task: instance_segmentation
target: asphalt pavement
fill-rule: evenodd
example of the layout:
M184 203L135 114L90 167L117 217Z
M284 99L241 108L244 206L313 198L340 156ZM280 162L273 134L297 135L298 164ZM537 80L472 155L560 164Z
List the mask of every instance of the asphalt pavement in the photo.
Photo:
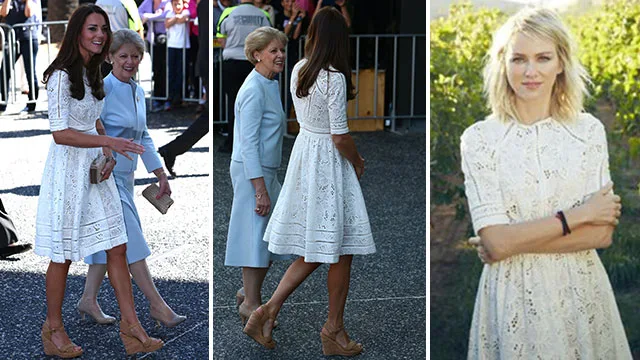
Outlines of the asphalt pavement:
M366 161L366 171L361 183L377 249L374 255L354 256L351 283L345 313L345 325L350 337L364 345L364 353L357 359L426 359L426 190L425 186L426 166L426 147L425 134L398 134L387 132L353 134L357 147ZM213 314L212 333L213 359L323 359L319 332L326 318L328 306L326 285L327 265L322 266L305 281L285 303L278 318L279 326L273 331L277 346L275 350L266 350L244 334L235 304L235 292L242 285L240 268L224 267L227 229L233 195L229 174L230 155L216 152L224 138L215 132L213 142L214 159L213 180L214 184L213 281ZM291 261L280 261L274 263L265 280L263 291L264 302L272 294ZM294 139L286 138L284 144L283 164L277 173L282 184Z
M155 175L147 173L140 160L136 174L135 199L145 236L152 252L147 261L159 292L175 311L188 317L185 322L174 328L156 327L149 315L149 305L140 290L134 284L134 295L137 312L143 326L151 336L165 340L165 347L156 353L138 356L139 359L209 359L209 301L211 218L210 178L211 158L209 151L210 136L205 136L188 152L177 158L175 169L178 177L169 179L175 202L166 215L162 215L141 196L142 189L155 180ZM35 114L18 113L25 103L20 100L0 116L0 196L17 229L21 243L33 243L39 186L49 145L52 140L46 115L46 103L39 103ZM45 275L49 260L30 251L8 260L0 260L0 359L36 359L47 358L43 352L39 333L46 314L45 291ZM97 325L91 321L81 322L75 306L82 293L87 266L82 261L71 265L62 313L66 329L73 341L82 346L85 352L81 359L112 359L125 358L125 351L118 334L118 325ZM149 115L148 122L151 136L158 148L182 132L194 118L195 106ZM119 318L119 312L113 290L105 278L98 300L104 311Z

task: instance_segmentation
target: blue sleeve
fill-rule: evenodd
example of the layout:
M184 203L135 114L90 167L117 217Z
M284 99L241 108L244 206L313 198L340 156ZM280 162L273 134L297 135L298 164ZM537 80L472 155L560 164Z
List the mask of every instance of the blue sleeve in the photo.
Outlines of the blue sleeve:
M238 122L240 134L239 133L241 155L243 160L245 174L246 178L251 179L258 178L263 176L260 154L260 131L265 105L265 101L264 92L258 86L243 92L240 97L236 100L237 104L236 122Z
M143 145L145 149L144 153L140 155L146 169L149 173L159 168L163 168L162 163L157 152L153 141L148 132L145 124L145 128L141 140L141 145Z

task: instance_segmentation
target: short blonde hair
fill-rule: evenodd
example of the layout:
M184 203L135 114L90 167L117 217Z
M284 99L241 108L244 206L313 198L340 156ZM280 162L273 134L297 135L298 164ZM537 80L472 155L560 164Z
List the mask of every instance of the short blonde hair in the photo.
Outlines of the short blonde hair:
M515 92L508 83L507 75L505 50L515 35L519 33L535 38L550 41L555 44L561 67L563 71L557 75L551 96L550 109L551 116L556 120L565 122L574 121L583 109L584 98L588 95L587 85L590 81L588 73L580 63L576 54L577 46L566 27L560 18L553 10L541 8L525 8L513 15L494 35L492 45L487 55L487 63L484 70L484 91L493 114L501 120L506 121L510 118L520 121L515 105Z
M121 29L114 32L112 42L110 46L109 53L114 54L118 50L125 44L133 44L140 53L141 57L144 55L145 50L145 46L144 41L137 32L130 29Z
M245 41L244 51L247 58L254 66L257 62L253 54L256 51L261 51L269 45L273 40L277 40L286 46L288 38L283 32L269 26L265 26L256 29L248 35Z

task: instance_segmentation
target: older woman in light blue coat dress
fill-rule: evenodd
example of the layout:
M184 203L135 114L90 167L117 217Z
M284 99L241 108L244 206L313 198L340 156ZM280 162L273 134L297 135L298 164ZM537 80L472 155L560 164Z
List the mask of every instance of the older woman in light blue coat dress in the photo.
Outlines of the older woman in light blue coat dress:
M140 157L148 172L153 172L159 180L160 194L171 194L169 183L152 140L148 133L146 122L146 112L144 90L132 80L144 53L144 43L136 32L127 29L115 32L110 50L110 59L114 70L104 79L105 101L101 117L104 127L103 131L110 136L131 139L144 146L145 151ZM168 306L155 287L145 260L151 253L143 235L140 221L134 201L134 173L137 167L138 155L132 156L132 160L116 154L116 164L112 171L118 189L122 206L128 240L126 253L130 271L136 283L150 302L150 316L159 323L172 327L184 321L186 317L178 315ZM85 262L90 264L83 295L78 304L78 310L83 318L86 313L99 323L106 324L115 322L114 318L103 313L97 302L97 295L106 271L106 253L102 251L86 257ZM103 177L108 177L111 169L107 168Z
M282 158L282 144L286 121L281 101L278 81L275 77L283 70L285 56L284 51L287 39L283 33L273 28L261 27L252 32L245 40L245 54L255 68L246 78L238 93L234 107L235 113L234 135L230 171L234 194L228 232L225 265L242 267L243 285L245 296L238 296L239 314L244 323L251 313L261 304L261 287L272 260L289 258L289 256L276 255L269 252L267 245L262 239L268 222L271 208L275 205L281 186L277 178L276 173Z

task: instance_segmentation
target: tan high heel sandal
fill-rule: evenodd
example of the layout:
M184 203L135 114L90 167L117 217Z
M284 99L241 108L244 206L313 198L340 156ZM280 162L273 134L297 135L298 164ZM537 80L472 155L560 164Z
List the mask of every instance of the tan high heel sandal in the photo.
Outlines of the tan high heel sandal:
M44 351L46 355L51 356L57 356L61 358L73 358L81 356L83 353L83 349L77 350L73 349L78 346L71 341L61 347L57 347L53 341L52 338L53 333L58 332L65 332L64 327L55 328L51 328L46 320L43 325L41 334Z
M336 335L342 331L346 331L343 326L335 330L329 330L326 326L322 328L320 335L321 338L323 354L326 356L334 355L349 356L354 356L360 354L363 350L363 345L354 341L349 339L348 335L345 332L346 338L350 341L346 346L342 346L336 339Z
M272 320L272 326L275 319L269 317L268 313L265 309L265 305L262 305L255 310L251 315L248 320L246 325L242 331L249 336L257 342L266 348L271 349L275 348L276 343L271 336L267 337L263 336L263 331L264 325L267 321Z
M147 340L143 342L133 335L132 330L139 328L143 333L144 331L139 323L132 325L121 319L120 328L120 336L125 348L127 355L130 355L141 352L147 353L156 351L160 349L164 346L164 342L162 340L150 337Z

